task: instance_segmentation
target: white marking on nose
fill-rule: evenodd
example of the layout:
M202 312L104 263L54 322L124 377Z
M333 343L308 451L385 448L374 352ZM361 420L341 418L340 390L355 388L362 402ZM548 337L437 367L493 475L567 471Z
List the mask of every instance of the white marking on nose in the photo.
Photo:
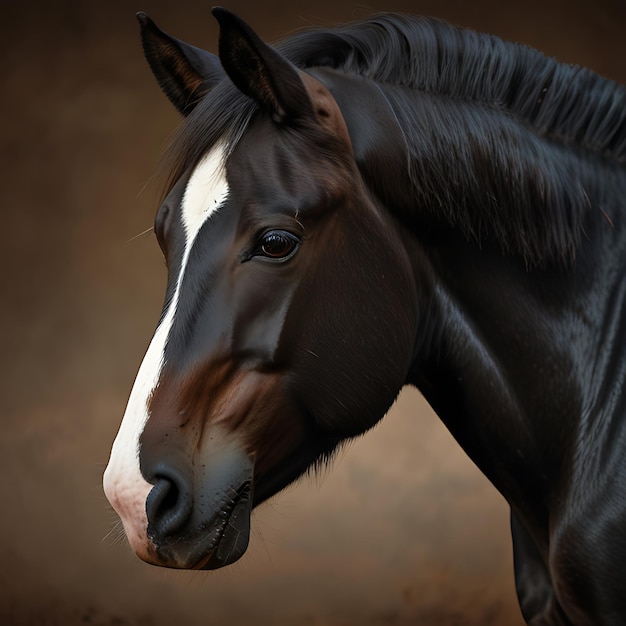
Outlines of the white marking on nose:
M229 191L224 169L225 145L220 142L201 160L188 181L181 205L181 218L185 232L185 246L173 298L153 337L137 374L120 428L112 447L110 459L103 477L103 486L107 498L122 520L129 541L138 556L150 561L147 531L146 499L152 487L140 472L140 438L149 417L149 401L158 384L165 361L165 349L175 315L184 274L191 249L201 226L224 204Z

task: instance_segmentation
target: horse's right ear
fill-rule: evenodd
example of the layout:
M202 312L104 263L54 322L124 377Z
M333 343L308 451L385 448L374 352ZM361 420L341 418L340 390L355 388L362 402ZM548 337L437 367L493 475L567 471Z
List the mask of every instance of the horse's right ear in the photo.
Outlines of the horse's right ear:
M274 48L267 44L239 17L222 7L214 7L211 12L220 24L219 55L223 68L230 79L240 91L253 99L263 108L270 113L275 122L281 122L302 118L313 113L311 100L298 69L285 57Z
M225 77L218 57L208 52L190 45L175 38L160 30L156 25L145 13L139 12L137 16L141 26L141 36L144 54L160 87L179 112L186 116L191 112L205 94Z

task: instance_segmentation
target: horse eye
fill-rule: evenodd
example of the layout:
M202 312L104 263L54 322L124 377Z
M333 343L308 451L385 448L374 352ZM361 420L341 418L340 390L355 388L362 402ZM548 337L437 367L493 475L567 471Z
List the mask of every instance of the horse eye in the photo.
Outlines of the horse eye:
M291 256L298 248L300 241L297 237L287 231L274 230L264 233L259 242L257 254L273 260L285 260Z

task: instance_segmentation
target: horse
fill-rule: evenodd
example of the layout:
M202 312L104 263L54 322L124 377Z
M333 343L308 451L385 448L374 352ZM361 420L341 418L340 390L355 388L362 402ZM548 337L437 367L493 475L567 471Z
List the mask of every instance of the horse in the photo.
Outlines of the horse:
M626 89L584 68L564 65L531 48L426 18L387 14L334 28L303 30L274 45L267 44L239 17L220 7L212 9L220 27L218 56L165 34L146 14L138 13L145 56L160 87L184 119L165 159L171 174L153 226L169 272L162 315L138 372L103 480L105 494L122 521L131 547L142 560L165 567L209 570L233 564L248 548L251 510L309 471L330 462L342 443L367 431L384 416L405 384L417 387L464 450L510 505L515 581L521 611L527 624L616 626L626 624L626 539Z

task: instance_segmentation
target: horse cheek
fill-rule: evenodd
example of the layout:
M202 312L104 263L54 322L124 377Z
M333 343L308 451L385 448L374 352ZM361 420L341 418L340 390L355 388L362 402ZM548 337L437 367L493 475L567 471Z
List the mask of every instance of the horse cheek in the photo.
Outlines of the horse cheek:
M295 357L293 391L321 430L333 437L348 438L361 434L377 423L388 410L405 382L411 361L415 329L414 288L408 263L394 251L396 247L380 241L380 232L363 228L356 232L353 224L349 237L343 237L327 246L323 261L300 287L293 300L286 325L286 334L297 338L298 350Z

